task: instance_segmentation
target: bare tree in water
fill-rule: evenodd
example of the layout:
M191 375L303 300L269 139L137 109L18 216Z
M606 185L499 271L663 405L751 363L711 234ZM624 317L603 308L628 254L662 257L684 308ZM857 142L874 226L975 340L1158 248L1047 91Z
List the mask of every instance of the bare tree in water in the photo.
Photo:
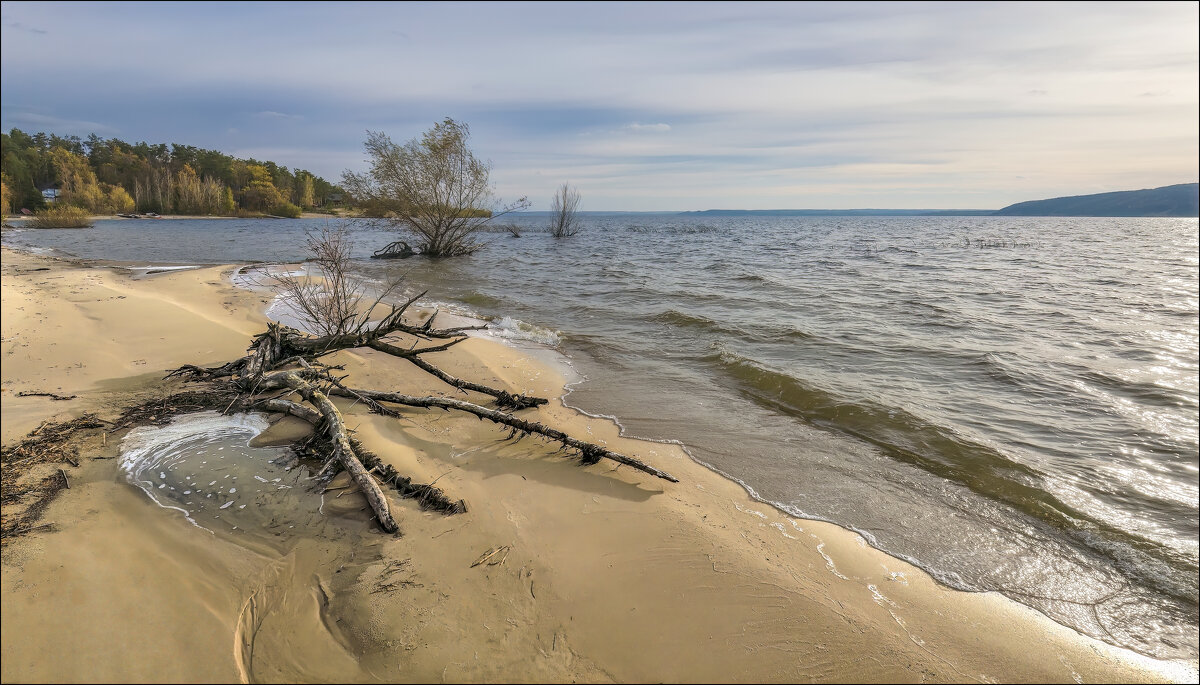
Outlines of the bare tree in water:
M577 190L570 187L569 183L565 183L557 189L552 201L551 210L552 214L550 228L552 236L559 238L574 235L582 228L578 212L580 201L580 196Z

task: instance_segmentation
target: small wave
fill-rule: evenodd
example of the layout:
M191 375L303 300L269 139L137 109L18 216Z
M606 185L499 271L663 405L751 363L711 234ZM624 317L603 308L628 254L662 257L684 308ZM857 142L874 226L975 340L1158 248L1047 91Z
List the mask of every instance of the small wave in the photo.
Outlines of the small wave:
M728 229L708 224L685 225L679 226L653 226L641 224L630 224L625 227L626 230L637 233L665 235L698 235L722 233L729 233Z
M472 291L455 298L467 305L489 308L497 308L502 307L507 303L503 300L477 291Z
M1096 385L1109 390L1118 395L1135 400L1140 403L1164 407L1186 407L1192 409L1197 407L1195 397L1175 389L1149 382L1126 379L1098 370L1091 370L1083 374L1083 379L1086 383Z
M747 282L766 283L770 281L763 275L755 273L743 273L733 277L733 280Z
M745 328L731 324L723 323L699 314L691 314L674 309L670 309L648 317L648 321L744 339L749 339L761 342L775 342L814 339L813 335L794 327L785 325L755 324Z
M518 320L511 317L506 316L496 320L491 321L487 330L488 334L494 337L510 340L528 341L552 347L558 347L562 340L561 331L553 330Z
M1040 487L1042 475L1033 468L1010 459L998 451L960 436L948 429L931 424L901 409L880 407L865 401L851 401L806 384L799 379L717 345L715 351L701 360L717 367L737 384L739 390L751 399L773 410L799 418L815 426L847 434L874 445L892 458L911 464L965 486L992 499L1005 502L1040 519L1047 520L1062 528L1072 528L1088 516L1074 510Z
M727 330L717 322L704 316L685 313L674 309L671 309L649 317L651 321L677 326L715 331L722 331Z

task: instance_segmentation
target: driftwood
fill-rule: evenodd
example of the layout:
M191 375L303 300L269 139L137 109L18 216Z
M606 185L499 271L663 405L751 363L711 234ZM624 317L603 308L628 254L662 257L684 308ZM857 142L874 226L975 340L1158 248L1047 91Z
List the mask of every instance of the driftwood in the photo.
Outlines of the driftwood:
M213 382L220 381L236 393L235 400L244 395L242 405L293 415L317 426L315 437L327 444L325 465L317 477L326 480L345 468L368 501L382 527L390 533L399 529L375 475L394 486L404 496L417 498L424 505L452 514L467 510L464 501L453 502L431 485L416 485L364 449L353 439L330 395L348 397L363 403L373 412L389 416L400 416L390 405L463 411L509 428L511 438L540 435L579 453L582 463L589 464L606 458L675 483L678 479L633 457L572 437L559 430L517 416L506 409L515 411L548 403L546 399L513 393L452 376L420 357L425 354L446 350L466 339L463 331L484 328L479 326L438 329L433 327L436 312L418 326L402 321L403 313L422 293L393 309L373 325L361 326L349 333L315 337L275 322L253 339L247 355L217 367L183 366L167 375ZM498 408L491 408L463 400L432 396L422 397L348 387L330 373L337 368L319 363L318 358L340 350L364 347L407 360L460 392L473 391L493 398ZM383 339L394 333L404 333L425 341L444 340L441 344L404 348ZM311 407L281 397L255 398L258 394L277 390L298 393Z
M15 395L19 397L47 397L56 401L66 401L74 399L78 396L74 395L64 396L53 393L30 391L20 391Z
M564 448L572 448L580 451L583 464L597 463L600 459L609 459L671 482L679 482L673 476L639 460L598 445L573 438L559 430L503 412L460 400L434 396L419 397L400 394L356 389L352 391L334 386L330 393L349 397L360 396L380 403L385 402L414 407L452 409L463 411L511 428L515 435L538 434L563 444Z
M372 258L381 259L386 259L407 258L418 254L406 241L395 241L376 251L372 254Z
M285 372L279 377L285 385L299 392L302 397L316 406L325 420L325 430L334 446L334 457L351 476L368 501L382 527L389 532L397 532L398 526L390 513L386 499L375 480L368 474L352 448L347 431L340 413L326 395L311 385L294 372Z

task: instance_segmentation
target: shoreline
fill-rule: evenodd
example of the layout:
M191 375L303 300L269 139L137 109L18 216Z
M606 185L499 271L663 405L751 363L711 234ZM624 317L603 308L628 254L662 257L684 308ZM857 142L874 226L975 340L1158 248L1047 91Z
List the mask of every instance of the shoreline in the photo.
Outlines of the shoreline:
M290 217L282 217L270 215L250 216L202 215L177 215L173 214L152 216L141 215L134 219L113 214L114 215L90 215L89 220L94 221L123 220L235 220L252 220L262 219L269 220L290 219ZM356 217L340 214L330 214L306 211L301 213L298 219L312 219L316 218L337 219L348 219ZM18 224L9 224L10 221L25 222L33 217L14 213L3 217L4 225L16 228L23 227Z
M744 487L690 457L680 446L625 437L616 421L587 416L569 406L561 373L500 341L475 338L436 357L446 370L460 376L555 396L560 401L530 413L575 435L587 434L673 472L683 482L669 487L603 464L582 467L529 440L496 444L499 432L470 418L413 414L404 425L347 408L364 444L418 482L432 482L472 505L467 515L427 515L405 500L394 502L405 537L373 535L349 511L346 537L380 550L352 580L318 564L346 541L315 536L281 557L249 552L227 539L205 541L200 552L180 552L196 535L119 480L113 460L89 461L83 483L61 494L48 511L63 528L12 542L4 550L4 680L78 679L65 664L30 663L55 644L42 615L47 605L71 613L71 597L34 575L40 570L87 597L82 641L115 679L134 679L159 656L139 660L99 645L114 616L127 631L146 630L147 616L122 611L122 597L134 605L146 596L128 587L112 592L125 567L95 547L133 537L155 561L140 568L180 611L176 619L153 618L167 643L188 631L183 617L193 615L227 637L207 645L211 658L242 678L321 680L329 677L286 664L305 655L283 645L255 656L253 665L227 663L247 594L227 568L294 566L272 616L293 616L310 632L314 654L348 654L375 679L556 680L868 680L1188 680L1184 671L1080 635L1021 605L993 593L966 593L942 586L922 570L868 546L857 534L830 523L795 519L753 498ZM157 391L162 370L181 363L216 363L238 356L265 323L262 294L237 290L228 280L229 265L156 273L153 287L100 264L49 259L4 249L4 443L26 433L60 403L8 394L36 383L16 376L42 374L39 389L81 394L81 404L102 409L122 396ZM362 387L388 387L405 393L446 393L434 381L367 350L335 355ZM49 318L74 333L89 320L104 345L65 345L64 333L33 330L31 314L9 315L16 308L56 308ZM413 585L384 595L371 592L372 574L407 557ZM60 567L55 557L76 547L101 564L97 578ZM511 540L514 557L507 566L470 569L480 551ZM299 588L311 586L301 569L320 578L327 604L313 615ZM37 334L41 355L18 359L14 339ZM156 536L121 531L119 516L135 513ZM353 627L328 644L327 614ZM160 307L162 317L138 315L131 299ZM161 559L161 548L175 550L201 568ZM113 365L110 359L128 351L140 335L138 358ZM219 675L168 670L168 678L201 679ZM113 328L135 326L143 330L107 341ZM183 589L169 590L167 568L184 579ZM28 586L43 587L35 601Z

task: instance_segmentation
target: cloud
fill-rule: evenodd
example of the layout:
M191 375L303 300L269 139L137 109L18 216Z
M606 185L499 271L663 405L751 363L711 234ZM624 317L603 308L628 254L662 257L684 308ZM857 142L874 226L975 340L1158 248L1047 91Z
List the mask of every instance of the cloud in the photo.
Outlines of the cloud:
M20 125L26 125L31 128L35 127L40 130L61 134L76 135L86 135L91 133L113 135L119 132L117 128L98 122L66 118L32 112L19 112L11 114L6 114L4 118Z
M48 31L38 28L25 26L19 22L10 22L5 26L21 31L37 34L47 34Z
M663 123L643 124L636 122L624 125L621 129L634 133L660 133L669 132L671 128L670 124Z
M254 116L265 119L286 120L297 120L305 118L301 115L284 113L275 111L266 110L262 111L256 112Z

